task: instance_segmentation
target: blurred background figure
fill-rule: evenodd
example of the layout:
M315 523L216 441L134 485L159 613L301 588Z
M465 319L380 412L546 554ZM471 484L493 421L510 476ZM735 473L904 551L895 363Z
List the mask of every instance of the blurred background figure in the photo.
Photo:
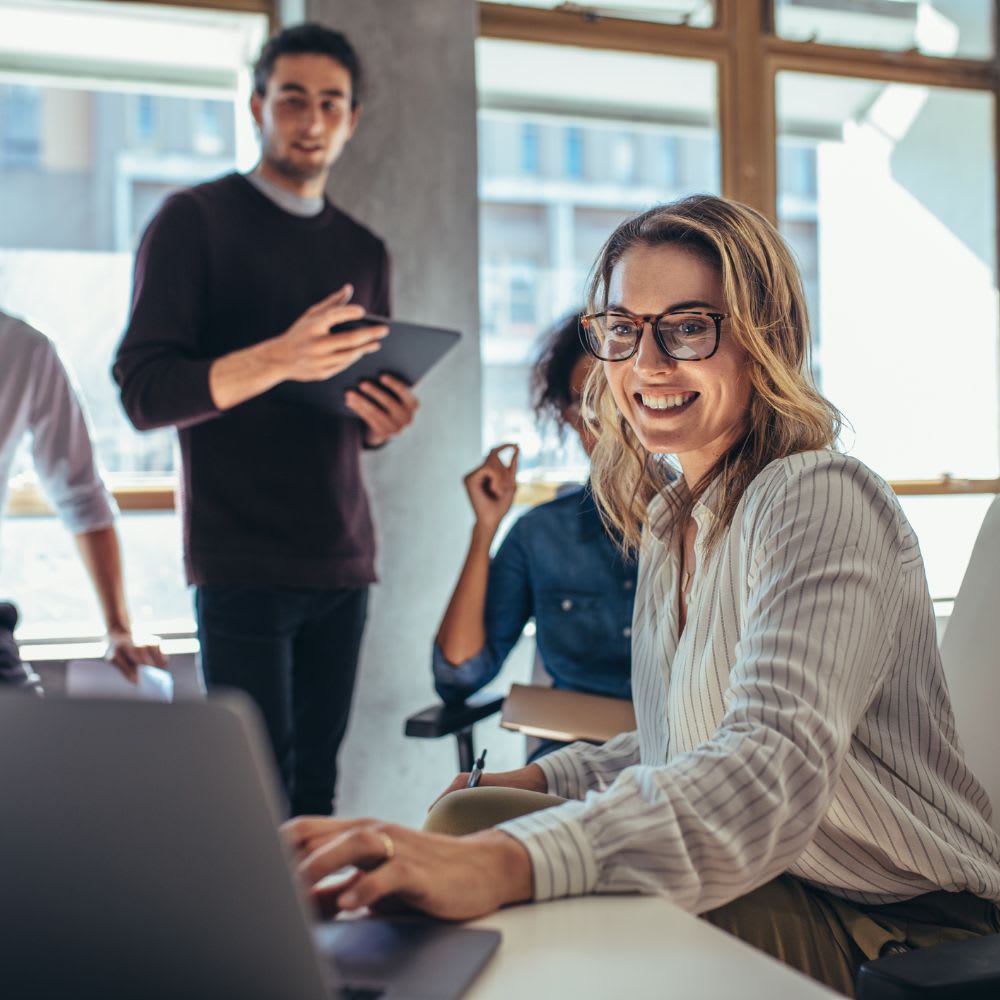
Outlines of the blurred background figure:
M519 446L507 442L492 449L481 464L463 479L475 518L465 562L437 633L432 662L436 690L446 703L459 703L496 677L529 620L536 620L537 657L556 688L630 699L630 637L636 574L636 562L626 559L602 523L588 484L565 489L556 499L532 508L516 521L491 560L490 551L500 524L514 503ZM543 336L532 374L532 395L537 420L554 419L563 433L572 429L589 457L594 441L581 419L581 390L593 362L585 352L578 335L578 315L569 314ZM531 760L548 752L560 744L547 739L530 754Z
M135 682L139 665L166 666L166 658L157 643L138 644L134 638L124 588L119 539L115 525L116 508L97 470L85 416L68 375L50 339L21 320L0 312L0 461L0 513L4 506L10 470L18 444L24 435L30 435L33 464L47 496L68 530L74 533L79 551L99 603L108 641L106 657L128 680ZM19 617L13 604L0 603L0 683L42 691L38 676L20 660L13 635Z

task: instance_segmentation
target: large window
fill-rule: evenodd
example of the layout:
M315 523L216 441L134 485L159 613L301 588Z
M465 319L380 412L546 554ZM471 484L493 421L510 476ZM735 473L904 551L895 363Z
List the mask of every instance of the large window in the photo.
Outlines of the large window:
M777 79L779 220L804 265L813 323L815 371L822 389L849 417L842 444L888 478L930 480L956 470L969 477L994 480L1000 473L997 416L998 385L997 350L995 164L993 134L994 96L988 93L851 78L780 72ZM939 594L953 594L958 589L972 537L955 542L968 518L977 526L990 498L974 498L963 507L952 497L903 497L903 505L920 533L930 573Z
M123 417L109 372L111 355L127 318L133 251L146 224L168 192L253 163L256 145L247 109L250 65L268 31L266 15L135 4L0 0L0 308L25 318L55 340L85 399L102 469L113 487L151 486L173 491L175 463L172 431L138 435ZM55 627L84 634L94 631L97 611L69 540L51 515L39 514L6 521L0 553L5 593L15 594L25 613L28 635ZM173 512L128 515L122 523L133 614L169 628L190 615L180 568L180 537ZM26 446L15 461L12 503L33 509L34 477ZM39 557L48 563L45 575L36 574Z
M934 597L954 597L984 511L1000 486L1000 384L998 374L996 105L1000 62L993 46L998 4L992 0L720 0L712 4L651 3L481 4L480 99L482 307L487 445L506 435L530 441L535 467L557 479L564 456L532 425L523 384L533 327L512 321L512 286L530 287L533 262L536 328L565 308L578 307L585 275L601 242L624 214L692 190L718 190L761 209L777 223L799 257L813 322L813 366L821 387L848 419L841 445L893 481L921 540ZM505 129L529 121L539 129L539 168L528 188L504 170Z
M484 449L506 440L519 442L524 475L570 480L585 475L586 460L573 434L562 440L551 426L536 426L529 399L529 374L540 334L559 317L582 308L590 266L607 235L624 218L655 203L695 191L719 191L716 67L702 61L485 39L478 45L481 321L484 374Z

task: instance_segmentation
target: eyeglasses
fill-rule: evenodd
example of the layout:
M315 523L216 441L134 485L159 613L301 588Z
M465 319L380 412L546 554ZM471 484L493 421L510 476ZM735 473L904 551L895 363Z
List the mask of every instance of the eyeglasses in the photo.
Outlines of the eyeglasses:
M681 312L639 316L623 312L605 312L583 315L580 321L580 334L583 347L592 355L602 361L624 361L636 354L646 323L650 324L656 344L664 354L677 361L699 361L711 358L717 350L720 341L722 320L728 318L728 314L700 312Z

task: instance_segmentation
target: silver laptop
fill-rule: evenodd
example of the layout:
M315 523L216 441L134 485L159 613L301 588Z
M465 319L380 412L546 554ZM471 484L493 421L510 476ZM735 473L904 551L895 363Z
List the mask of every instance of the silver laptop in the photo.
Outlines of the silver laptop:
M276 782L255 713L243 700L232 698L167 705L142 702L42 699L7 692L0 696L0 997L16 1000L329 1000L342 997L448 999L460 997L498 945L499 933L428 921L346 921L314 928L279 836Z

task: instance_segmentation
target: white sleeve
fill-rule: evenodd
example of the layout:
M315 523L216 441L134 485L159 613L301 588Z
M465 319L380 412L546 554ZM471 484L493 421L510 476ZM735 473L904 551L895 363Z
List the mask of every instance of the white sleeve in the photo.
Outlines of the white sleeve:
M112 500L98 472L84 412L64 367L50 342L45 339L43 348L34 352L29 370L30 390L28 425L35 468L45 492L67 528L75 534L97 530L113 524L116 511Z
M588 791L607 789L625 768L639 763L639 744L636 732L625 732L599 746L583 742L576 742L539 758L536 762L543 772L547 780L549 793L571 799L582 799Z
M879 682L898 617L898 583L902 569L899 530L890 508L872 482L821 466L784 481L744 537L750 555L746 623L736 644L723 720L711 739L661 766L629 766L603 791L588 791L584 798L502 824L500 828L520 841L531 855L536 899L581 893L633 891L663 894L689 911L702 912L727 903L787 870L810 842L831 801L852 735Z

